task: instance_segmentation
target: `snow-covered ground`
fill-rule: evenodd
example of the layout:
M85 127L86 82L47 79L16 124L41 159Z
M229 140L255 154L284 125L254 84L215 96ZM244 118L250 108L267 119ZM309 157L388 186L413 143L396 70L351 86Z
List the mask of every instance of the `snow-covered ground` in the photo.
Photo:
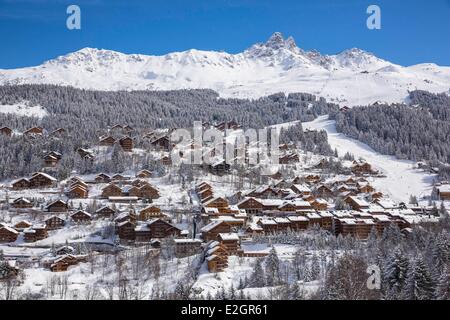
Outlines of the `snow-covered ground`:
M48 114L46 110L41 106L37 105L38 106L31 106L29 103L25 102L21 102L23 103L18 103L10 105L0 105L0 113L13 114L20 116L24 116L41 118L47 115Z
M383 155L375 151L365 144L356 140L349 138L343 134L336 132L335 120L329 120L327 115L319 117L313 121L302 123L304 129L319 130L325 130L328 135L328 141L332 148L338 150L339 156L343 156L347 151L354 155L356 159L363 158L368 162L376 169L380 170L387 178L373 179L372 183L375 188L389 195L393 200L400 201L408 201L410 195L421 196L430 194L434 175L428 174L420 170L414 168L415 163L407 160L399 160L392 156Z

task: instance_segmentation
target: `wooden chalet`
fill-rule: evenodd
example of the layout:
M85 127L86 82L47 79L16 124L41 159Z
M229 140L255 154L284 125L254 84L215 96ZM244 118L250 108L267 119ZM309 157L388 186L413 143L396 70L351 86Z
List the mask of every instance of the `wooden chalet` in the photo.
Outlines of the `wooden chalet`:
M278 228L277 222L272 219L262 218L257 221L257 225L261 227L263 229L264 233L272 233L277 232Z
M162 165L166 166L170 166L172 165L172 161L170 156L163 156L160 160Z
M75 184L70 187L66 194L68 198L88 198L89 192L87 188L79 184Z
M104 198L114 197L118 197L122 196L122 190L120 187L113 183L110 183L102 189L102 194L100 195Z
M67 212L69 209L68 203L64 201L59 199L50 203L46 206L46 211L49 212L53 212L57 213L62 212Z
M308 228L309 224L309 220L307 217L303 216L288 216L287 218L290 222L290 229L296 231L302 230L306 230Z
M128 178L123 175L118 173L119 174L115 174L110 178L114 181L124 181L128 179Z
M13 181L11 185L13 190L17 190L26 189L30 188L30 183L29 179L25 178L21 178L14 181Z
M14 228L18 231L23 231L23 230L31 227L32 225L29 221L25 220L22 220L20 221L14 225Z
M92 215L89 213L83 210L78 210L78 211L74 213L70 216L72 220L76 223L84 224L89 223L90 223L92 219Z
M159 192L158 190L151 185L147 183L139 187L139 194L141 198L146 199L157 199L160 197Z
M88 150L83 148L79 148L78 147L77 152L83 160L86 160L93 161L95 157L94 156L91 151Z
M41 172L35 172L29 180L30 184L30 188L47 188L56 186L57 182L57 179L48 174Z
M58 128L48 134L50 135L48 136L53 137L60 137L65 135L66 134L66 130L63 128Z
M127 136L128 137L124 137L120 139L119 138L119 143L122 148L125 152L132 152L133 146L133 140L132 138Z
M296 194L305 195L310 195L311 193L311 189L306 185L293 184L291 187L291 191L292 189Z
M212 189L212 186L206 182L202 182L202 183L196 185L195 187L195 191L198 192L208 189Z
M208 208L217 208L220 214L221 213L227 213L229 210L229 204L227 199L221 197L217 197L208 201L203 204L203 207Z
M134 241L135 239L135 233L136 223L133 221L126 220L117 224L117 228L119 237L122 240L130 241Z
M213 189L204 189L204 190L197 193L198 196L202 202L205 202L212 199L214 194L212 190Z
M217 237L217 239L226 249L229 255L237 255L237 253L240 248L240 241L239 237L237 233L219 233Z
M0 224L0 242L5 243L14 242L17 240L19 233L18 231L4 224Z
M48 218L44 221L48 230L53 230L63 228L65 225L65 220L57 216L53 216L49 218Z
M446 184L437 187L437 195L440 200L450 200L450 185Z
M110 176L104 173L99 173L94 179L95 183L110 183L112 180Z
M334 196L334 194L333 192L328 186L324 185L320 185L314 190L314 194L317 196L324 198L330 198Z
M127 185L122 188L122 195L125 196L131 197L135 197L139 198L141 194L140 191L140 189L136 186L131 185Z
M205 226L200 230L202 235L201 236L205 241L216 240L219 233L230 233L231 231L231 225L226 222L221 220L217 220L212 222Z
M136 178L142 178L140 179L150 178L152 177L152 173L149 170L143 169L141 170L136 174Z
M297 163L299 162L299 158L298 154L294 154L290 153L289 154L283 155L279 157L279 164L290 164Z
M104 217L110 217L114 216L116 212L111 208L107 206L104 206L95 211L95 213L97 216Z
M351 168L352 173L358 175L369 174L373 174L374 172L374 171L369 163L365 162L362 162L354 161Z
M45 130L41 127L32 127L24 132L23 135L27 137L34 137L43 135L44 131Z
M201 252L201 247L202 241L199 239L174 239L175 255L176 257L181 258L197 254Z
M24 241L27 242L34 242L45 239L48 235L47 228L45 224L41 225L34 225L33 227L25 229L23 232L24 234Z
M58 164L59 160L55 157L53 155L49 155L44 156L44 166L47 167L54 167Z
M154 138L151 142L152 145L158 149L161 149L166 151L170 151L170 138L166 135L165 135L158 137Z
M31 208L33 207L33 203L29 200L23 197L22 197L15 199L12 203L12 207L18 209Z
M346 198L345 197L344 202L347 204L354 210L359 210L368 209L370 205L368 202L362 199L358 198L354 196L350 196Z
M263 210L264 207L262 203L259 201L253 198L248 198L237 204L239 205L237 205L239 209L243 209L248 214L260 214Z
M328 208L328 203L326 200L318 198L319 199L316 199L311 202L311 206L312 206L314 210L319 211L326 211Z
M154 219L149 222L145 223L147 229L149 230L149 234L151 239L158 238L158 239L172 237L176 237L180 236L181 232L181 230L173 225L161 219ZM136 240L138 237L138 233L136 233Z
M4 126L6 127L1 127L0 129L0 133L1 135L10 136L8 137L12 136L12 134L13 130L8 127Z
M209 165L208 168L210 173L221 176L230 172L231 166L223 160Z
M137 214L138 220L144 221L152 219L161 218L165 218L166 216L162 213L161 209L155 206L149 206L139 211L138 216Z
M206 260L209 272L222 272L228 265L228 253L224 245L223 245L217 241L213 241L208 244L205 259Z
M115 144L116 140L116 139L111 136L107 136L105 137L101 137L99 140L99 145L102 146L112 147Z
M86 256L75 256L71 254L67 254L57 258L52 262L50 266L50 270L53 272L62 272L67 271L68 267L78 264L80 262L86 262Z

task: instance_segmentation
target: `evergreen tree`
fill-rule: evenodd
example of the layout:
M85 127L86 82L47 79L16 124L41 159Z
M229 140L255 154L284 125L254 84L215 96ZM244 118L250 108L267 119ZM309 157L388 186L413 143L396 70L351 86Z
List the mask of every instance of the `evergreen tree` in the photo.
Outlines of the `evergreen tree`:
M418 256L413 262L412 265L409 269L403 294L402 295L405 299L412 300L427 300L432 299L435 289L430 273L422 257Z

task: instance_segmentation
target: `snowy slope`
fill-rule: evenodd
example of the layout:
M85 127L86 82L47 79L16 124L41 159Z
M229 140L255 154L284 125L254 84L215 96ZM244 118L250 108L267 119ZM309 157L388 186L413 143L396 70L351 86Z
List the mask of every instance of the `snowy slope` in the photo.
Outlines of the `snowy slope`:
M13 114L19 115L20 116L24 116L41 118L49 114L47 112L42 106L36 105L37 106L33 106L28 102L22 102L20 103L8 105L1 105L0 103L0 113Z
M336 131L335 121L328 120L328 116L321 116L313 121L302 123L304 129L321 130L325 130L328 135L328 141L332 148L337 149L340 156L342 156L347 152L352 153L356 159L361 157L371 164L376 169L381 171L387 178L375 179L371 182L375 188L389 195L394 200L407 202L410 195L421 196L426 195L430 195L432 186L433 175L427 174L420 170L413 168L414 162L406 160L399 160L392 156L381 155L365 144L353 139L351 139Z
M69 85L81 88L105 90L126 90L149 89L159 90L189 88L212 88L225 97L257 97L277 92L308 92L345 105L367 104L377 101L396 102L405 100L408 90L421 89L433 92L448 92L450 85L450 67L441 67L434 64L424 64L408 67L403 67L378 58L371 54L359 49L350 49L336 55L322 55L315 51L307 52L297 47L293 38L284 39L280 33L274 33L266 43L258 43L241 53L231 54L223 52L192 50L176 52L161 56L151 56L136 54L128 55L112 51L86 48L46 62L40 66L9 70L0 70L0 84L43 83Z

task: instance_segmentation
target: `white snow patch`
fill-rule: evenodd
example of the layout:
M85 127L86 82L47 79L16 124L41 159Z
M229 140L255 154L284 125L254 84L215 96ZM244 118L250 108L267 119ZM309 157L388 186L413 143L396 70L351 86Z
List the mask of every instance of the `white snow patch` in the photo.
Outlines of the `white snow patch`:
M48 112L41 106L40 105L32 106L27 102L20 102L22 103L18 103L10 105L0 105L0 113L11 114L15 114L20 116L24 116L40 118L44 117L44 116L48 115Z
M387 194L394 200L407 202L410 195L421 196L430 194L432 186L432 181L435 176L414 168L415 163L407 160L400 160L392 156L382 155L363 143L348 137L343 134L336 132L335 120L329 120L327 116L321 116L313 121L302 123L304 129L319 130L325 130L328 135L328 142L333 149L337 149L340 156L342 156L347 152L351 153L357 158L362 158L372 165L376 169L380 170L387 178L378 178L371 181L375 188Z

